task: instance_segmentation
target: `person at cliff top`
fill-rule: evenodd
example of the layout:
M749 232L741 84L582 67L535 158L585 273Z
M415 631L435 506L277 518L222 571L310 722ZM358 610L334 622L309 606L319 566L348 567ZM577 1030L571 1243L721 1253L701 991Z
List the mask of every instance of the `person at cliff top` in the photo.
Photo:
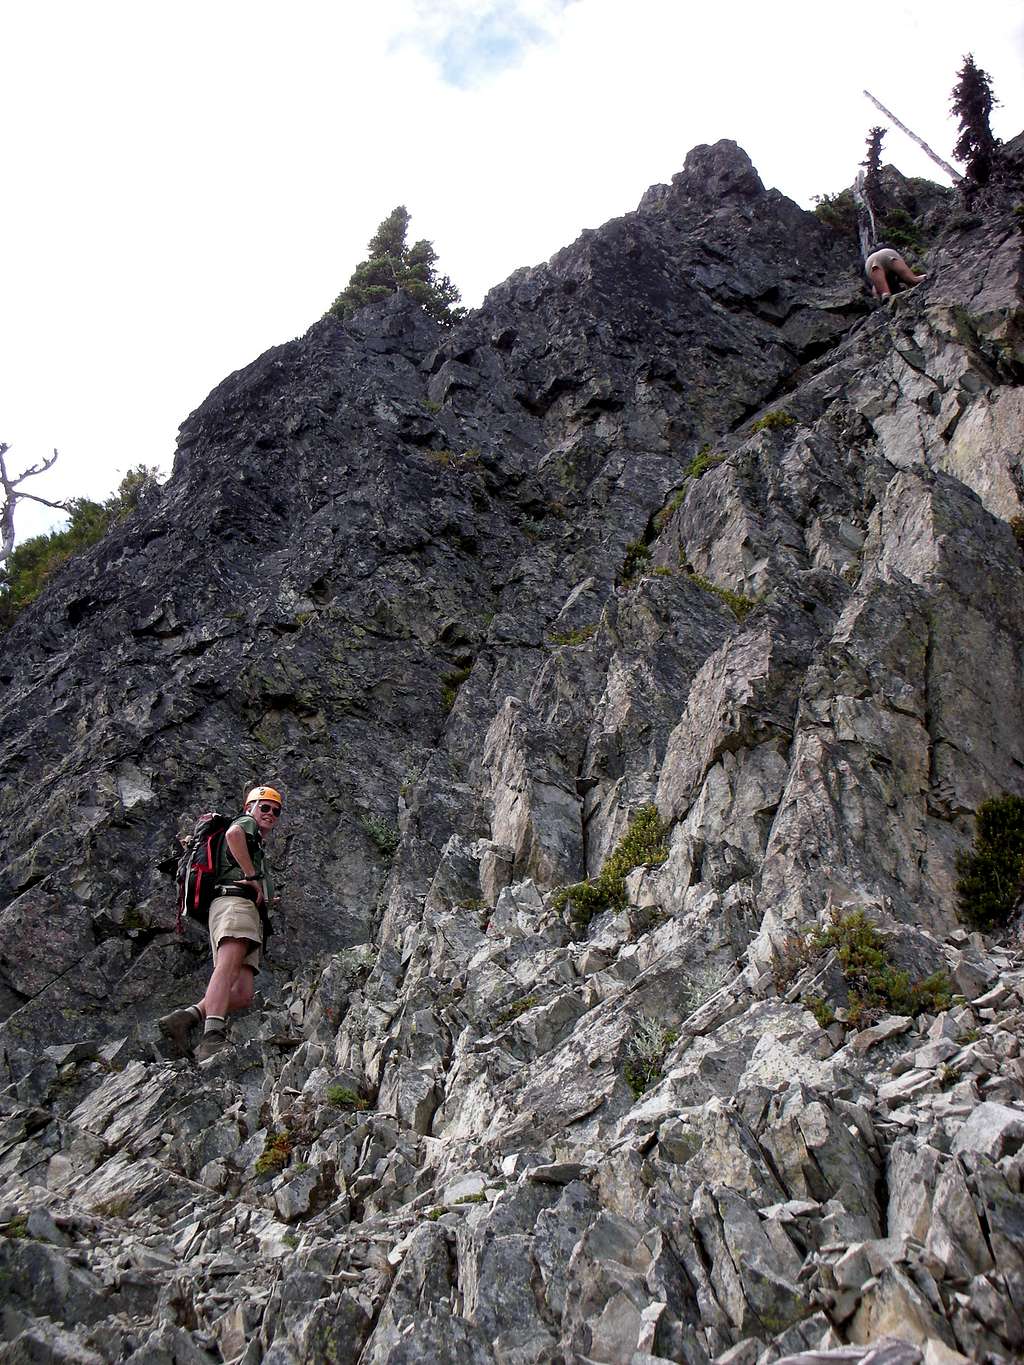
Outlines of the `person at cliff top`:
M883 246L874 250L865 260L865 272L872 286L873 296L885 301L892 297L892 276L908 285L916 285L926 278L925 274L914 273L900 254L892 248Z
M206 1062L229 1046L226 1029L227 1016L248 1006L253 999L255 974L259 971L264 939L261 911L267 916L276 897L263 841L275 830L282 813L283 799L279 791L269 786L257 786L247 793L243 811L226 830L217 855L215 896L209 909L209 937L215 965L202 1001L159 1018L159 1029L183 1054L188 1048L190 1032L202 1023L205 1031L195 1051L196 1062Z

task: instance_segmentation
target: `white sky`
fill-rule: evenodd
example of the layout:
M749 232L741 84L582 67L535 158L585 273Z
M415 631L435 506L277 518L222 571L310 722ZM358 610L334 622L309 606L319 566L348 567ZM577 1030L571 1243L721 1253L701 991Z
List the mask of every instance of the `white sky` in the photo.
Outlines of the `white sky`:
M838 6L823 0L734 0L731 4L659 0L281 0L181 0L163 6L133 0L8 0L0 9L0 111L5 135L0 151L0 433L13 473L59 448L53 472L24 486L47 497L106 496L139 461L170 470L177 427L219 381L266 349L306 331L344 286L379 222L401 201L412 212L410 239L428 237L470 306L515 268L544 260L587 228L634 208L647 185L671 179L692 146L730 136L747 150L764 181L803 203L852 183L870 125L887 122L860 93L865 86L948 159L956 134L948 97L966 51L989 73L1001 105L992 118L996 134L1007 139L1024 127L1024 13L1018 0L895 0L883 7ZM942 180L941 173L893 126L882 155L906 173ZM55 514L22 502L18 522L21 537L55 524Z

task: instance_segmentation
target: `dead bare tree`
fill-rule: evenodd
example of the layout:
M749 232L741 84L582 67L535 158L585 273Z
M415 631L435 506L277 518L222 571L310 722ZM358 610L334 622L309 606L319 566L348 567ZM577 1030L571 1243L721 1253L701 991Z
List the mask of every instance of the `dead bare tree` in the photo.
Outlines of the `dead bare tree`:
M59 456L56 448L51 456L27 468L19 475L12 477L8 470L6 459L10 446L0 441L0 484L3 494L3 501L0 507L0 566L8 559L14 549L15 533L14 519L16 506L19 501L27 499L66 513L68 509L66 502L49 500L38 495L24 491L19 486L26 480L44 473L53 466Z
M863 94L898 128L914 141L930 158L937 165L948 175L956 185L962 178L960 173L936 153L926 142L910 129L868 91L864 89Z

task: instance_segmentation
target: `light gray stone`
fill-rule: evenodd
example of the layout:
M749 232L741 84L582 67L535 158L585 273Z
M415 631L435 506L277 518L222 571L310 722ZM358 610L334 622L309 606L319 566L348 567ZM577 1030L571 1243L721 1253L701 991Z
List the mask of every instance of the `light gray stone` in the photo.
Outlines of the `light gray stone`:
M952 1149L954 1153L966 1152L979 1153L996 1160L1004 1155L1016 1153L1024 1143L1024 1109L1018 1109L994 1102L985 1102L977 1107L960 1129L953 1141Z

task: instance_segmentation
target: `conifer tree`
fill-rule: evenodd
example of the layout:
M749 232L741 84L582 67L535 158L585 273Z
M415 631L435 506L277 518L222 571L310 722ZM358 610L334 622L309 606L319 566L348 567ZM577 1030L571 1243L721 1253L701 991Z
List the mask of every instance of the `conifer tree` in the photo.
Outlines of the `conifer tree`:
M437 255L431 242L424 239L407 246L405 241L411 214L400 204L382 222L367 247L368 257L356 267L348 284L329 308L328 313L342 319L349 317L358 309L401 289L417 301L440 324L449 325L463 315L465 310L457 306L461 297L458 290L447 275L439 276L436 269Z
M881 153L882 144L886 131L884 127L876 125L869 130L865 158L861 164L865 167L865 175L864 184L866 193L871 197L873 205L877 204L877 197L880 189Z
M869 130L865 157L861 164L865 169L858 181L858 191L854 192L858 200L858 230L863 250L873 246L878 240L877 224L881 191L881 148L886 129L876 125Z
M951 93L952 102L951 111L959 120L960 136L953 150L953 155L966 164L966 177L979 187L986 185L991 177L998 141L991 132L989 121L992 107L999 102L993 97L990 76L976 65L972 54L967 54L958 75L957 84Z

